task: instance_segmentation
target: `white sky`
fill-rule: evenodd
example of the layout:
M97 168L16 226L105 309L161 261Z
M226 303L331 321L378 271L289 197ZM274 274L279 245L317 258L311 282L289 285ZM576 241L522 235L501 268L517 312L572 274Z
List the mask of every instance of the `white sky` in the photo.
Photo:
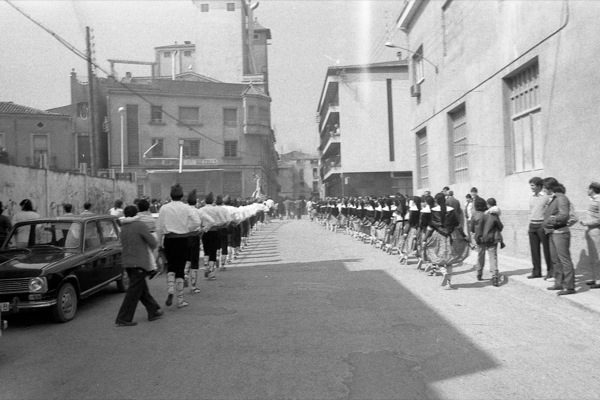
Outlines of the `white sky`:
M271 29L272 38L269 53L270 88L272 99L272 120L278 141L276 148L281 152L299 150L311 153L317 153L318 137L315 115L327 68L339 60L341 65L396 60L395 50L384 47L385 40L398 40L402 36L394 25L404 2L400 0L343 1L325 0L261 0L255 14L262 26ZM85 27L90 26L94 31L96 60L105 70L109 70L108 58L154 61L154 47L196 40L195 19L196 9L191 0L158 1L54 0L39 1L19 0L12 2L33 18L81 50L85 52ZM0 101L12 101L18 104L44 109L67 105L70 101L69 73L74 68L81 80L88 80L85 62L77 57L55 39L4 2L0 0Z

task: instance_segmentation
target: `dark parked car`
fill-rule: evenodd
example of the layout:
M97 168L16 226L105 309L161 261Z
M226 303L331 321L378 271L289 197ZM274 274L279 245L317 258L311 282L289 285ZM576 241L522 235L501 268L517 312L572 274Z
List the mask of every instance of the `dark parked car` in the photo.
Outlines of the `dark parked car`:
M128 279L123 267L121 258L122 254L119 225L115 217L104 215L77 215L54 218L42 218L18 223L14 226L0 249L0 312L9 314L28 309L49 308L55 320L62 322L70 321L75 317L79 300L90 296L115 281L120 292L127 291Z

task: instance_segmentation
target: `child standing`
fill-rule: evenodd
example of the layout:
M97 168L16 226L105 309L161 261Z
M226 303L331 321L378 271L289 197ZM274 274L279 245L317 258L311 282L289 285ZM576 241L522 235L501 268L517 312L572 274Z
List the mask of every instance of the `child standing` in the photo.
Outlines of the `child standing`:
M499 276L497 254L498 244L500 243L502 249L504 245L501 232L504 226L500 220L500 211L494 198L489 198L486 202L489 210L485 212L482 219L478 222L475 228L475 237L477 244L485 248L485 252L488 254L490 265L490 271L492 274L492 282L493 286L499 286ZM478 279L482 275L484 263L482 262L478 264Z

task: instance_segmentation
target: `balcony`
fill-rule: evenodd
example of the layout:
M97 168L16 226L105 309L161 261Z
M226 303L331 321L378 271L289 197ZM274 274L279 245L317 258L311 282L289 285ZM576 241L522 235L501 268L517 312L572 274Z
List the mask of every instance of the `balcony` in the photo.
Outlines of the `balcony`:
M322 171L323 181L327 181L330 177L337 174L341 174L342 172L341 160L339 156L334 156L323 161Z
M339 105L336 103L332 103L328 105L327 111L324 117L321 121L320 127L320 131L323 131L328 125L339 124Z
M254 135L269 136L272 134L272 130L270 126L268 121L261 120L257 119L250 119L247 123L243 125L243 131L245 135Z
M341 142L341 135L339 127L336 126L335 130L323 135L319 149L322 151L322 158L329 158L340 154Z

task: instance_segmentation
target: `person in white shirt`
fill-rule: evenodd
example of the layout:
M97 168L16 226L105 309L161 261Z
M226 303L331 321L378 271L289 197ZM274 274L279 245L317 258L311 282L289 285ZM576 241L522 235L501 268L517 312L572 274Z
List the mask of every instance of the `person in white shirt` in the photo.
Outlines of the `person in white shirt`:
M167 295L166 306L172 305L175 286L177 291L177 305L179 309L188 305L184 298L184 270L188 255L188 238L196 234L200 227L200 219L197 213L190 207L182 202L183 194L183 189L178 183L171 188L171 194L172 201L160 208L157 224L157 236L159 245L163 243L165 255L168 263L167 284Z
M114 203L114 207L109 210L109 214L118 218L122 218L124 217L123 210L123 201L119 199L116 199Z

